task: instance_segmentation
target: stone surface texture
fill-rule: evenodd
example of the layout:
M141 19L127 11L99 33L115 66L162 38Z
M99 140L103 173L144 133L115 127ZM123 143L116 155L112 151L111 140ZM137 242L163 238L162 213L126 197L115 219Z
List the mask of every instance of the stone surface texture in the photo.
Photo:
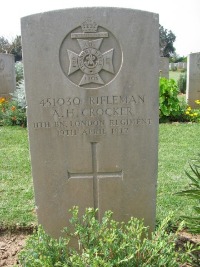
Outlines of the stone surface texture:
M22 36L26 94L28 106L28 124L33 177L38 219L48 233L55 237L59 236L63 227L69 224L69 216L68 209L77 204L82 214L86 207L98 208L97 218L101 219L106 210L113 210L114 218L121 221L127 221L132 216L144 219L146 224L153 230L155 223L156 191L158 136L158 88L159 66L159 23L157 14L136 10L116 8L78 8L55 11L33 15L22 18Z
M159 64L160 77L164 77L168 79L169 79L169 58L165 57L160 57L160 66Z
M187 79L186 98L187 102L190 107L195 108L199 108L199 105L195 103L195 100L199 100L200 98L200 52L198 53L193 53L188 56L187 65Z
M10 98L11 97L10 93L13 93L15 89L16 83L15 74L14 55L8 54L0 53L0 97Z

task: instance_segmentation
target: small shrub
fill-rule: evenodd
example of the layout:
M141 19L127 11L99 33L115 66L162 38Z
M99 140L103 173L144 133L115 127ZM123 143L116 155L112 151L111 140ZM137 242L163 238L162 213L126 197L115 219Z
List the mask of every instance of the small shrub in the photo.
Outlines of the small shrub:
M197 159L191 160L189 164L190 168L190 172L185 171L185 172L187 176L190 180L191 182L188 187L184 190L177 193L177 195L182 196L196 200L196 204L193 208L194 211L196 215L195 217L190 217L184 216L185 219L188 227L191 232L194 233L200 234L200 154L199 154Z
M25 88L24 80L22 79L18 84L16 87L16 90L11 94L12 96L12 100L16 101L18 104L18 106L25 110L27 105L26 103Z
M187 77L186 73L182 73L184 74L180 74L180 76L178 80L178 87L180 92L184 94L185 94L186 90L186 83Z
M39 225L37 232L34 233L27 241L25 250L22 251L19 256L20 261L24 267L45 267L64 266L63 263L66 262L67 264L67 260L69 252L67 251L67 247L69 240L69 239L64 238L60 238L57 240L52 238L44 232L43 228Z
M184 252L175 250L176 235L172 234L167 234L166 227L168 223L168 219L164 220L162 224L152 235L151 239L148 238L148 229L144 226L143 222L132 217L127 224L117 222L112 219L112 212L107 211L100 223L96 218L96 211L90 208L86 209L86 213L80 218L78 212L78 207L72 208L72 218L70 221L75 229L71 233L67 227L64 230L68 237L56 240L48 236L40 226L38 230L28 241L24 249L19 256L19 260L23 267L53 267L55 266L72 267L142 267L169 266L178 267L187 262L191 262L191 254L194 248L190 245L186 246ZM73 249L69 247L69 238L77 240L78 249Z
M178 94L179 92L178 87L176 83L173 79L160 78L159 83L159 100L160 118L160 122L170 121L174 121L179 119L182 114L184 113L179 100L178 98Z
M186 120L193 122L200 122L200 108L198 109L192 109L189 105L186 109L185 114ZM200 100L196 100L195 103L200 106Z
M1 112L1 124L3 125L10 126L19 125L23 127L26 127L27 125L26 110L22 109L18 104L16 101L7 101L4 106Z
M177 71L177 67L176 66L172 68L172 71L175 71L173 72Z
M24 79L23 67L23 63L19 61L20 62L16 62L15 65L16 80L16 81L17 86L20 82L20 81Z
M186 75L186 69L180 69L181 74L182 73L185 73Z
M2 124L3 116L5 111L7 107L8 101L7 102L6 98L2 97L0 97L0 124Z
M16 89L12 95L12 99L7 100L4 98L0 98L0 123L3 125L11 126L15 125L19 125L25 127L27 126L26 106L25 89L24 84L24 80L21 80Z

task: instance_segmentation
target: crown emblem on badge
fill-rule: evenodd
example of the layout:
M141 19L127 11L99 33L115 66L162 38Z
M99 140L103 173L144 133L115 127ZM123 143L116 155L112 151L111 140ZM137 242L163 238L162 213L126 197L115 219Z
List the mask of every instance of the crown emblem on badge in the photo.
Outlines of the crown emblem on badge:
M90 33L90 32L92 33L97 32L98 26L96 22L90 18L86 19L81 25L82 31L85 33Z

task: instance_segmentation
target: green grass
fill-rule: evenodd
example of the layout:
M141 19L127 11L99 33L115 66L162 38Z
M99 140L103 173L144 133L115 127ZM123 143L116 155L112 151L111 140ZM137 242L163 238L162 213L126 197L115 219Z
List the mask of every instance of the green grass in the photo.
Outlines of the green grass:
M169 78L172 79L173 79L177 82L180 76L181 72L179 71L169 71Z
M188 160L195 157L200 151L200 140L199 136L200 128L200 124L183 124L176 123L172 124L160 124L159 141L159 163L158 180L157 203L157 218L160 222L170 211L174 212L174 222L180 218L180 216L185 215L189 216L192 215L192 205L193 201L179 196L175 195L175 193L181 190L186 186L188 186L189 180L185 174L185 168L189 169L187 164Z
M0 208L0 226L13 227L18 225L23 226L28 226L36 223L36 219L34 211L34 202L29 153L28 146L27 129L16 127L0 127ZM200 143L199 133L200 131L200 124L176 124L160 124L159 143L159 163L158 180L157 203L157 220L159 221L166 217L171 211L174 212L173 225L179 219L181 215L192 215L191 203L193 202L174 194L183 189L188 183L188 179L184 173L184 169L187 165L187 161L199 153Z
M0 127L0 141L1 139L0 148L0 208L0 226L2 227L29 226L31 223L36 221L34 213L34 202L32 180L31 175L29 153L27 133L27 129L22 128L18 127Z

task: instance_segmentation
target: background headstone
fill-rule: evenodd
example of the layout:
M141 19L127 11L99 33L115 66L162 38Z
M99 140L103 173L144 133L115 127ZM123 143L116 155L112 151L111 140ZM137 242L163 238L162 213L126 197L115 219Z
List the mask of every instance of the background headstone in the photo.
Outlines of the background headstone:
M183 69L184 67L184 66L183 62L178 62L177 65L177 69Z
M183 62L183 69L187 70L187 62Z
M0 97L10 98L11 97L10 93L13 93L15 89L16 84L15 71L14 55L0 53Z
M169 63L169 70L173 70L174 68L174 63Z
M79 8L43 13L22 18L22 37L26 91L28 110L28 120L31 160L38 219L48 233L57 238L60 234L60 230L69 223L68 209L77 204L82 214L87 207L99 208L98 217L100 219L106 210L113 210L115 219L125 221L129 220L133 216L144 219L145 223L153 231L155 223L158 132L158 115L159 39L159 23L157 14L135 10L116 8Z
M196 104L195 101L200 99L200 52L198 53L193 53L188 56L187 63L187 79L186 98L187 102L190 107L195 108L199 108L199 105Z
M165 57L160 57L160 66L159 64L160 77L164 77L168 79L169 79L169 58Z

